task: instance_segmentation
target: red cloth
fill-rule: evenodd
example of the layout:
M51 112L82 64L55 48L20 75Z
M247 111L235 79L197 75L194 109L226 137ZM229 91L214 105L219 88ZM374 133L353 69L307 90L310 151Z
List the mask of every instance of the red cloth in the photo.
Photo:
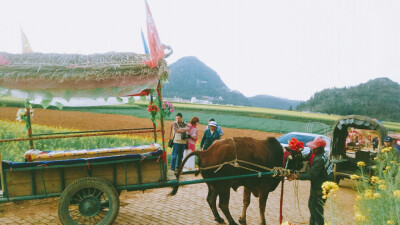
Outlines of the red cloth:
M310 162L310 166L312 166L313 159L315 155L315 153L312 153L312 154L309 161Z
M285 151L284 154L283 161L283 165L284 169L286 166L286 162L289 155L290 155L292 154L288 151Z
M150 94L150 89L146 89L140 92L140 93L129 95L127 96L140 96L145 95L146 96Z
M147 35L149 44L150 54L151 59L144 62L151 68L153 68L158 66L158 60L163 58L164 56L164 49L159 38L157 30L148 5L146 0L145 2L146 6L147 30Z

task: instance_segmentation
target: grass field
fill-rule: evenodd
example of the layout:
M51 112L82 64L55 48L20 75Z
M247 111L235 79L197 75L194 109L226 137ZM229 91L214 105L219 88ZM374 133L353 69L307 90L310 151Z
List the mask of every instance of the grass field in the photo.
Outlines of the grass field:
M181 103L174 103L177 112L181 112L184 116L184 120L188 121L194 116L199 116L201 125L206 123L210 117L215 118L220 125L224 127L248 129L271 132L284 133L295 131L304 132L307 123L312 122L319 122L331 127L340 116L323 114L273 109L222 105L209 105ZM147 102L136 101L134 105L94 106L96 107L64 107L63 110L68 111L77 111L114 114L133 115L137 117L147 118L149 113L145 110L148 104ZM21 107L25 104L22 100L10 97L4 97L0 99L0 106L10 106ZM384 122L382 123L387 127L389 131L396 132L400 132L400 123L396 122ZM325 134L324 126L313 128L313 133ZM166 120L175 120L174 116L172 116ZM57 109L55 106L51 109Z
M206 124L209 118L214 118L220 125L224 127L248 129L271 132L284 133L295 131L304 132L307 123L312 122L320 122L331 128L340 116L314 113L309 113L293 111L272 109L251 107L230 106L220 105L207 105L178 103L174 103L176 111L182 113L186 121L190 120L193 116L199 116L201 124ZM136 102L135 105L98 106L94 107L66 107L62 110L80 111L129 115L133 115L138 117L147 118L149 113L145 110L148 103L144 102ZM396 132L400 132L400 123L392 122L382 122L390 131ZM313 133L325 134L324 126L318 126L313 129ZM172 116L166 120L175 120L174 116Z
M292 131L304 131L305 125L308 123L300 121L292 121L276 119L257 117L216 112L196 111L198 110L182 109L178 108L177 111L183 113L184 120L189 121L194 116L198 116L202 124L206 124L208 120L212 117L223 127L246 129L280 133L286 133ZM136 106L116 107L105 106L103 107L72 107L74 108L66 107L62 110L82 111L85 112L105 113L129 115L133 115L138 117L147 118L149 113L144 109ZM175 120L174 115L166 119L169 120ZM316 132L322 131L317 129Z

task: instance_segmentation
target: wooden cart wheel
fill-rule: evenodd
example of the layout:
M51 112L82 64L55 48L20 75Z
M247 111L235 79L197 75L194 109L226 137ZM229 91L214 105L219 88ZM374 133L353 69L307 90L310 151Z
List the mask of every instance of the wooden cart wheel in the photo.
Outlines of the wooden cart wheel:
M104 179L93 177L86 177L77 180L69 185L62 193L60 199L58 207L58 213L60 221L65 225L76 224L93 224L105 225L112 224L115 220L118 214L120 204L118 194L116 190L109 182Z

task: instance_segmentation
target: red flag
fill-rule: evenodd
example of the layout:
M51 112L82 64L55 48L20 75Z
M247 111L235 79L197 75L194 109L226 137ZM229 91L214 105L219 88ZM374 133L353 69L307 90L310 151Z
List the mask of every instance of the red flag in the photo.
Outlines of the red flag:
M150 68L153 68L158 66L158 60L163 58L164 56L164 50L160 41L157 30L148 5L147 1L145 0L146 8L147 33L148 38L150 53L150 57L151 59L145 62Z
M9 61L3 56L0 54L0 65L6 66L9 65Z

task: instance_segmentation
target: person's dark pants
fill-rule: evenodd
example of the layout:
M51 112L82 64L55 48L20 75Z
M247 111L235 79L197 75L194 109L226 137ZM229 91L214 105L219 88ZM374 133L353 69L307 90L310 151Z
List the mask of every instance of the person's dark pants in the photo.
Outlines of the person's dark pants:
M182 161L183 157L183 153L186 147L186 144L180 144L174 143L171 159L171 170L173 170L177 169L180 165Z
M324 225L324 207L325 199L322 198L322 194L316 194L311 191L310 190L310 195L308 205L310 212L310 225Z

